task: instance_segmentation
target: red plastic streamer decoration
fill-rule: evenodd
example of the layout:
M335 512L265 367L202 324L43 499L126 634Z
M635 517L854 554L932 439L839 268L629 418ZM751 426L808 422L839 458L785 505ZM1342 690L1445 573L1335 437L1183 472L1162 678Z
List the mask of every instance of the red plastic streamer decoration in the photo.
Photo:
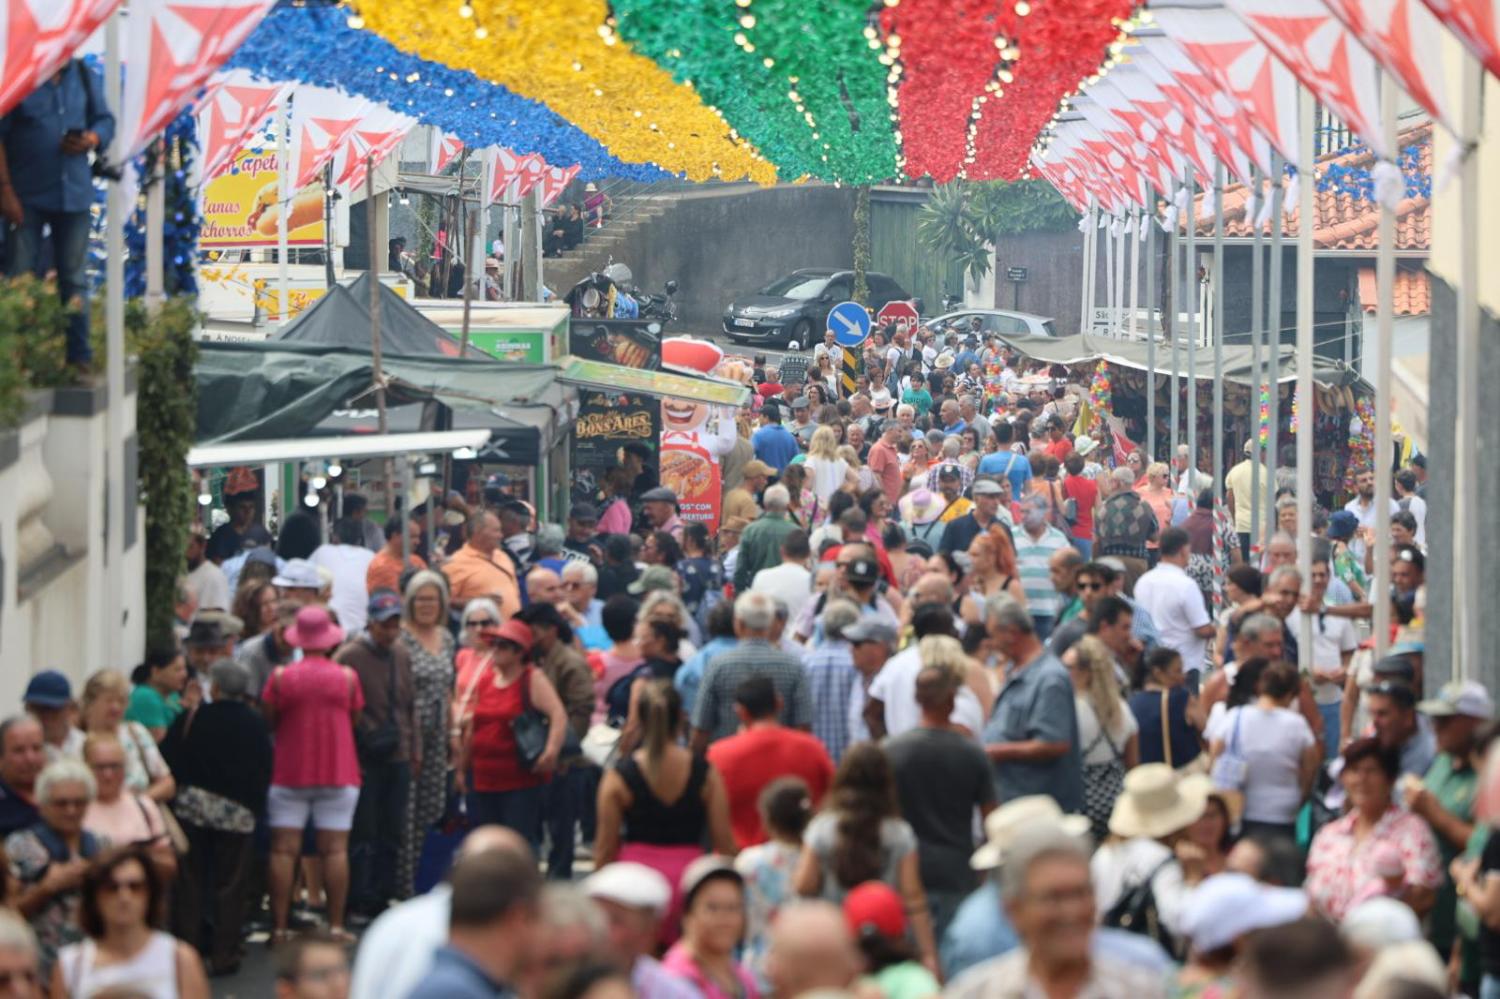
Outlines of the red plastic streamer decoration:
M914 177L930 176L939 183L951 181L963 166L971 104L993 78L1003 58L994 40L1002 35L997 28L1002 6L994 0L903 0L897 5L884 7L879 17L885 37L898 36L902 72L897 96L902 149L907 175Z
M1004 94L987 102L975 134L975 160L966 173L973 179L1013 179L1020 176L1037 135L1057 111L1059 101L1101 66L1110 44L1119 36L1119 23L1130 16L1136 4L1128 0L1006 0L994 25L996 33L1010 39L1020 52L1013 68L1014 81L1004 87Z

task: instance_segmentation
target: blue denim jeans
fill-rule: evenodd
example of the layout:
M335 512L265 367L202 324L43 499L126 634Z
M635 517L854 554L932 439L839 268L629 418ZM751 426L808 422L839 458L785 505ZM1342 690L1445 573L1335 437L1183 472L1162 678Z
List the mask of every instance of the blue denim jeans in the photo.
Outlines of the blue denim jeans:
M547 876L550 880L571 881L575 849L575 835L588 782L584 767L572 766L555 776L543 789L544 822L549 840L547 855Z
M1093 539L1079 538L1075 536L1069 539L1071 546L1079 552L1085 562L1090 561L1092 556Z
M1330 704L1320 703L1318 709L1324 724L1325 759L1331 759L1339 754L1339 748L1338 744L1341 719L1341 701L1337 701Z
M86 262L90 223L90 213L41 211L26 206L22 224L9 231L6 254L6 274L13 277L28 273L44 276L43 226L51 228L52 262L56 270L59 296L69 310L65 357L69 363L87 363L92 357L89 339L89 319Z
M540 852L542 836L542 820L545 785L500 792L474 792L471 816L476 825L495 824L507 826L527 840L534 852Z
M1500 978L1489 974L1485 974L1481 981L1479 993L1479 999L1500 999Z

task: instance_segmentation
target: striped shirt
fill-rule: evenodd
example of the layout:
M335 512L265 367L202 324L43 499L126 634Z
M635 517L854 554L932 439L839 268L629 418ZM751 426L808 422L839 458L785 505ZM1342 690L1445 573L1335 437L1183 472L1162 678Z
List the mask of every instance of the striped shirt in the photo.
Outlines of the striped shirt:
M812 701L812 732L822 743L836 765L852 741L849 723L849 706L852 693L860 678L853 664L849 643L839 640L829 640L804 656L806 676Z
M706 731L711 742L734 734L740 725L734 710L736 692L743 681L755 676L769 676L783 702L780 718L781 723L790 727L808 727L812 720L812 702L803 665L799 659L761 639L749 639L714 657L707 663L692 715L692 728Z
M1063 602L1052 584L1049 568L1049 561L1053 553L1070 545L1069 538L1056 528L1048 524L1040 538L1034 540L1024 527L1014 531L1017 565L1029 612L1035 617L1055 617L1060 610Z

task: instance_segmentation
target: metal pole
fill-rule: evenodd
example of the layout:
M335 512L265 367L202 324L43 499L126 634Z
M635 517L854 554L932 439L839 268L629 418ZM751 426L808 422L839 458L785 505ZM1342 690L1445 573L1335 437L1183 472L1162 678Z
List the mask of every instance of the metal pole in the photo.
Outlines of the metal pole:
M147 180L146 194L147 198L145 240L146 262L146 304L151 311L157 311L164 299L164 258L163 235L165 211L165 160L167 153L167 144L164 137L160 137L151 144L155 154L152 174Z
M539 215L537 187L533 187L522 199L520 240L522 269L522 300L529 302L540 302L541 277L540 273L541 255L541 243L538 223Z
M1452 680L1464 680L1474 676L1491 677L1488 670L1477 663L1481 654L1493 664L1494 650L1481 650L1478 637L1479 591L1479 559L1473 546L1480 537L1478 466L1495 431L1479 418L1480 323L1478 237L1481 192L1477 154L1471 152L1464 158L1460 174L1460 216L1470 223L1462 225L1460 285L1458 291L1457 342L1458 383L1457 402L1457 438L1470 446L1459 450L1455 471L1454 592L1461 595L1456 608ZM1461 131L1466 143L1477 139L1481 129L1484 82L1483 67L1472 56L1463 55ZM1389 462L1389 452L1380 460Z
M106 385L107 399L105 565L104 647L108 655L130 657L136 650L121 649L124 623L124 548L126 499L125 494L124 456L127 421L125 393L124 283L126 204L119 182L111 182L107 190L106 333ZM120 40L124 12L118 12L109 19L106 34L106 103L118 116L122 95ZM111 147L109 160L119 164L123 150L122 134L117 129Z
M403 566L411 566L411 540L408 526L411 516L409 501L411 492L410 483L410 456L402 453L397 459L399 467L400 513L403 521L402 528L402 546ZM393 505L388 497L388 505Z
M1248 411L1248 439L1251 443L1251 545L1259 544L1261 514L1263 507L1261 500L1263 485L1262 481L1263 455L1259 440L1258 403L1260 389L1265 380L1262 352L1264 332L1264 241L1262 228L1256 221L1253 233L1251 327L1252 379ZM1258 169L1252 167L1252 179L1258 199L1269 195L1261 186L1261 175Z
M1391 547L1388 542L1392 481L1389 464L1393 448L1393 436L1391 423L1395 256L1396 215L1394 210L1381 205L1380 209L1376 268L1377 300L1375 399L1373 409L1375 420L1374 474L1375 478L1375 539L1373 592L1369 596L1373 612L1373 633L1376 661L1384 656L1388 645L1391 608L1389 597L1392 566ZM1397 149L1396 89L1394 76L1381 71L1382 127L1388 148Z
M1171 341L1170 409L1169 458L1175 456L1180 434L1180 376L1181 354L1179 319L1181 312L1182 290L1182 280L1179 251L1182 243L1175 224L1169 236L1169 253L1170 309L1168 328ZM1158 455L1153 451L1150 460L1155 461ZM1191 213L1190 202L1187 213Z
M1119 231L1113 238L1116 244L1115 259L1115 289L1116 308L1115 325L1112 333L1117 339L1121 334L1123 320L1121 315L1125 308L1125 277L1126 243L1127 237L1125 220L1130 217L1127 209L1126 217L1118 221Z
M1144 223L1147 227L1146 262L1147 336L1147 424L1145 445L1148 456L1155 454L1157 376L1156 371L1157 317L1157 264L1155 248L1156 238L1156 219L1154 209Z
M1274 504L1276 489L1276 474L1279 456L1280 356L1282 345L1282 297L1285 175L1282 160L1273 152L1274 177L1271 248L1272 262L1268 277L1269 299L1266 316L1267 325L1270 332L1270 351L1267 357L1270 406L1267 452L1268 481L1266 485L1265 505L1268 515L1274 518ZM1267 535L1275 531L1274 519L1267 527ZM1311 525L1302 525L1303 530Z
M1094 236L1096 229L1097 211L1095 202L1091 195L1089 203L1086 224L1084 234L1082 288L1080 325L1080 333L1091 333L1092 325L1093 290L1092 284L1094 259Z
M1195 196L1197 192L1195 175L1190 165L1186 171L1189 196L1186 226L1186 242L1184 268L1184 290L1183 303L1187 308L1187 328L1188 336L1186 366L1187 370L1186 437L1189 453L1188 495L1191 503L1198 464L1197 433L1197 406L1198 384L1196 361L1196 348L1199 324L1197 313L1201 285L1198 279L1196 246L1197 210Z
M1105 255L1106 299L1109 318L1109 325L1108 336L1118 336L1118 300L1116 296L1116 288L1114 280L1115 272L1115 241L1111 232L1107 228L1103 230L1105 240Z
M1313 467L1313 432L1316 400L1313 388L1313 365L1314 343L1313 310L1314 267L1312 239L1315 185L1314 119L1317 106L1312 91L1305 86L1300 86L1299 149L1305 168L1300 170L1299 191L1299 221L1297 241L1296 304L1297 339L1296 350L1296 388L1298 399L1298 425L1296 433L1296 458L1298 535L1298 568L1303 587L1309 587L1312 555ZM1303 676L1309 674L1312 666L1312 614L1299 614L1298 667Z
M378 270L372 268L367 275L369 279L369 309L371 320L372 379L377 411L378 433L383 436L388 433L388 420L383 375L381 329L381 288ZM374 204L374 166L373 157L367 157L365 182L367 204ZM393 511L392 499L390 491L391 471L389 457L383 463L385 477L386 513L389 517ZM369 239L369 250L372 262L379 259L380 248L376 242L378 237L375 226L371 225L367 227ZM410 540L403 534L404 545Z
M278 155L278 188L277 251L278 269L277 273L278 289L277 327L285 326L289 320L289 277L288 216L291 197L289 172L291 104L294 98L290 93L277 109Z
M1224 305L1224 266L1223 261L1224 237L1223 192L1225 181L1225 168L1221 161L1216 166L1214 197L1215 223L1212 279L1214 338L1213 428L1213 481L1216 501L1222 502L1224 497L1223 481L1225 474L1224 452L1223 344L1225 328Z
M1150 225L1150 220L1143 208L1134 208L1133 213L1135 224L1133 233L1129 236L1130 244L1129 287L1129 312L1127 320L1127 327L1129 338L1134 341L1138 335L1139 323L1138 316L1140 292L1140 256L1141 236L1145 234L1141 227Z
M481 287L485 277L483 246L483 231L480 227L478 219L480 212L476 209L470 208L468 228L473 237L471 243L464 287L460 350L459 357L466 358L470 335L471 307L476 288L476 277ZM478 268L477 276L475 270L476 264Z

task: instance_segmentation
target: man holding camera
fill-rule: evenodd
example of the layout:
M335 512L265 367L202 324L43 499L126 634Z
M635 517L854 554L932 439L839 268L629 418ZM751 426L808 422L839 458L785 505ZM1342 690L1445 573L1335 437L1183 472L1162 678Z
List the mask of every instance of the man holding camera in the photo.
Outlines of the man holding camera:
M82 61L74 59L69 62L0 120L0 216L7 222L6 273L10 276L39 272L43 265L43 227L51 229L52 261L58 276L58 294L69 311L66 351L68 365L87 374L90 358L86 263L91 208L94 196L89 152L108 148L116 123L106 103L98 80Z

